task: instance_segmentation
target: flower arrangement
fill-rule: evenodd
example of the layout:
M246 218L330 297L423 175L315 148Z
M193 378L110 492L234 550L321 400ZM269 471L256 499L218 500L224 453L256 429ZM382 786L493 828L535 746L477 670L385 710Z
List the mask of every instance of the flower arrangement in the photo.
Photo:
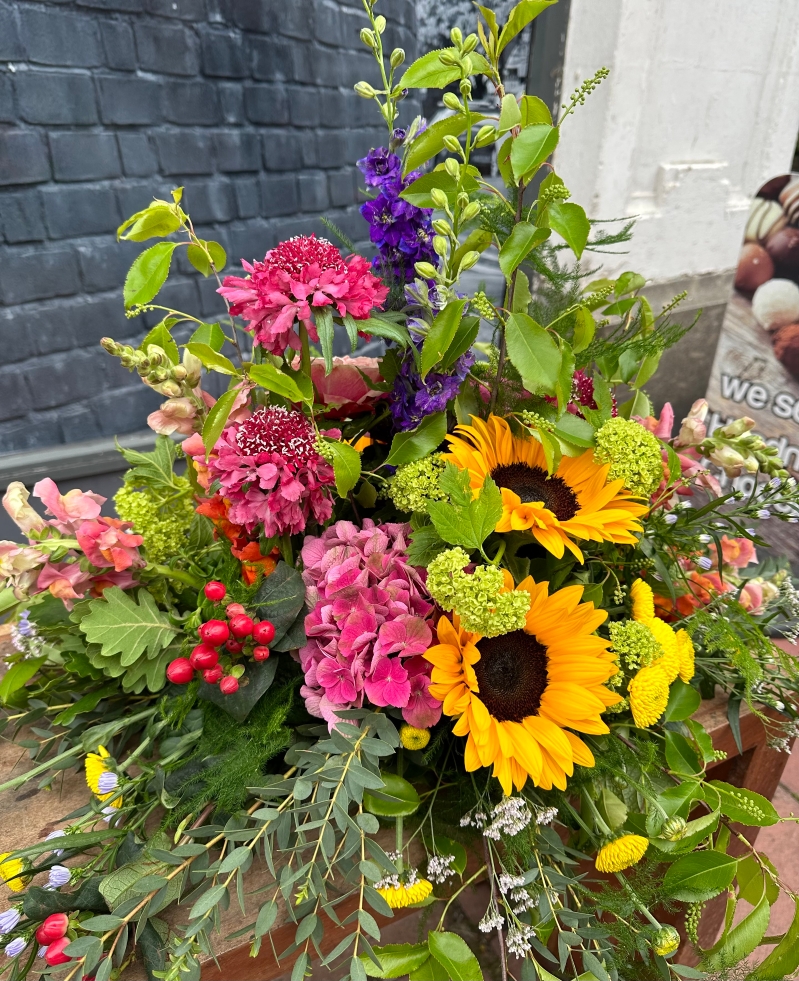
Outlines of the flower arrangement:
M362 41L374 55L380 82L355 86L387 123L387 141L360 161L373 260L314 235L291 238L229 275L223 247L198 236L178 190L126 220L119 236L148 245L123 284L126 311L162 317L136 347L104 338L103 347L166 399L148 421L157 435L153 452L122 451L129 470L113 502L42 479L32 490L46 512L35 510L22 483L11 484L2 502L26 541L0 543L1 605L13 626L0 693L6 732L24 731L30 764L0 787L51 787L69 770L86 773L86 802L43 841L0 855L0 875L11 893L0 922L8 978L48 975L109 981L139 959L151 979L195 979L214 950L228 903L241 902L253 958L288 923L295 936L285 955L295 981L330 963L341 977L484 978L488 954L473 951L449 920L453 902L475 883L488 884L479 930L496 943L499 977L542 981L727 977L764 943L769 953L746 975L754 981L791 976L799 966L798 917L783 937L766 936L771 905L786 888L777 866L755 848L750 830L783 821L768 799L712 777L719 754L701 721L701 701L723 693L734 730L742 701L760 718L770 745L787 751L797 731L797 667L773 638L796 638L799 600L789 568L766 556L757 521L799 522L797 483L744 417L710 433L705 401L696 403L676 434L669 404L656 417L644 387L684 329L650 308L638 273L594 280L584 257L624 238L591 223L548 161L573 113L607 74L603 69L577 89L556 121L541 99L505 93L499 64L505 47L549 4L521 0L501 22L480 5L477 30L401 69L404 52L382 50L386 19L366 0ZM224 314L212 324L158 302L176 249L202 274L216 278ZM443 88L446 119L398 127L402 97L408 88ZM424 907L425 930L416 943L382 944L378 919ZM467 273L484 253L498 256L504 295L471 290ZM727 917L720 937L701 932L705 905L727 896ZM382 357L332 356L344 337L356 353L359 336L384 340ZM473 150L493 146L503 184L487 180L472 162ZM475 75L497 96L494 114L478 113L471 96ZM217 400L203 390L203 371L220 373L230 384ZM717 468L750 484L722 492ZM331 919L345 928L338 946L323 943ZM255 864L263 884L247 888Z

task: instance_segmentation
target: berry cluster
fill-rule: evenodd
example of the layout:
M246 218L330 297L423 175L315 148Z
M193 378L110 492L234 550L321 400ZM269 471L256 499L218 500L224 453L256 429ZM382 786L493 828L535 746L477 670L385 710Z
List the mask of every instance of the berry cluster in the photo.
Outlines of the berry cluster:
M168 680L175 684L186 684L193 680L197 671L201 672L204 681L211 684L218 684L221 692L226 695L234 694L240 687L239 679L244 670L242 665L233 663L233 659L242 654L251 655L255 661L264 661L271 655L268 645L274 637L275 632L273 624L267 620L255 622L240 603L230 603L225 608L226 619L210 619L199 627L200 642L192 651L190 656L177 658L170 663L166 671ZM211 602L220 603L226 596L226 586L221 582L211 581L204 588L205 597ZM220 652L224 657L224 662L220 660Z

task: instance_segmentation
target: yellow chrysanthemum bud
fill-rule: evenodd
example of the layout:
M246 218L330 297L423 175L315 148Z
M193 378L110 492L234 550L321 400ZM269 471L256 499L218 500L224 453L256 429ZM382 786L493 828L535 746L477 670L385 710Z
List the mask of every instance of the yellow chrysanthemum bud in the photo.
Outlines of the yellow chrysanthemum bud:
M428 880L420 879L410 886L403 885L380 888L377 891L386 901L393 910L406 907L422 901L432 892L433 886Z
M686 820L679 816L673 816L665 822L661 831L660 837L666 840L672 841L676 841L680 839L685 835L687 824Z
M659 661L638 671L629 683L628 687L630 706L636 726L644 728L653 725L661 716L665 710L669 696L669 681Z
M695 671L695 653L693 644L690 636L685 629L681 629L676 632L675 638L676 640L679 665L679 676L686 684L694 677Z
M408 724L405 724L400 727L399 734L400 740L403 747L409 750L420 750L425 748L430 742L430 734L429 730L415 727Z
M667 957L678 949L680 944L680 936L676 928L670 925L666 925L661 927L655 935L652 941L651 948L655 954L663 957Z
M621 871L638 863L644 855L649 845L648 839L638 835L625 835L604 845L599 851L595 860L595 865L598 871L611 873Z
M11 852L0 853L0 877L12 892L22 892L32 877L23 875L26 868L25 862L21 859L9 859Z
M653 589L645 582L640 578L635 580L630 589L630 597L632 601L633 620L645 623L654 618L655 614Z

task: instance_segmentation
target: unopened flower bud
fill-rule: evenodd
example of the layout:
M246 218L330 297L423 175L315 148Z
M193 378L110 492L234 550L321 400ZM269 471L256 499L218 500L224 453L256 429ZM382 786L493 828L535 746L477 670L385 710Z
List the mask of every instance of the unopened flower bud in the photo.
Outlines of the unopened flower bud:
M444 236L438 235L433 236L433 248L437 255L442 257L446 256L448 248L448 240Z
M757 473L760 468L760 463L754 455L750 454L744 458L743 468L747 473Z
M391 52L390 59L390 66L395 69L401 66L405 60L405 51L401 48L397 47Z
M424 279L435 279L437 276L437 270L430 262L417 262L415 265L415 271Z
M162 383L170 378L170 373L168 369L160 366L156 366L149 369L146 375L146 382L152 385Z
M756 424L755 420L746 416L738 419L724 427L720 431L720 435L729 438L739 437L753 429Z
M475 145L479 147L486 145L495 139L497 131L495 127L489 124L486 124L481 127L476 134Z
M744 457L736 450L727 446L722 446L713 449L709 455L711 461L724 469L726 475L731 478L739 476L743 471Z
M473 72L473 63L471 58L467 54L461 61L462 70L465 76L471 75Z
M432 223L433 230L439 235L449 235L451 232L451 227L449 223L446 219L435 219Z
M387 25L386 19L383 15L379 15L375 18L374 25L379 34L383 34L385 30Z
M476 251L469 251L464 255L460 265L460 271L464 271L476 265L480 258L480 253Z
M707 427L700 419L689 415L683 421L676 442L682 446L698 446L707 436Z
M462 32L457 26L453 26L450 32L450 36L451 40L454 45L458 46L462 45L463 41L463 37Z
M687 823L685 819L679 816L675 816L668 819L664 824L661 831L660 837L670 841L677 841L685 835Z
M110 354L117 356L120 354L124 346L119 344L110 337L103 337L100 342L101 346Z
M458 161L453 158L447 158L445 161L445 169L450 176L457 180L460 174L460 165Z
M448 199L446 193L439 188L433 188L430 193L431 199L435 207L439 209L445 209L448 205Z
M157 345L151 344L147 346L146 353L149 363L155 366L160 365L171 364L171 360L164 350L164 349Z
M653 952L662 957L666 957L673 953L679 948L681 940L680 936L676 928L670 925L660 927L652 940L651 945Z
M365 27L360 30L360 38L363 43L372 49L374 49L376 45L376 39L374 33L371 29Z
M195 388L201 381L202 363L198 357L186 349L184 349L182 363L186 370L186 382L191 388Z
M703 422L704 422L708 414L709 406L707 399L702 398L695 401L692 405L687 418L696 418Z
M459 60L456 54L448 50L440 51L439 58L440 63L448 67L458 66Z
M153 389L168 398L176 398L182 395L182 387L178 382L171 378L170 378L159 384L151 385Z
M363 98L370 99L375 98L376 92L372 85L365 81L361 81L355 84L354 89L357 94Z
M478 216L481 209L481 204L477 201L472 201L467 204L462 213L462 219L465 221L469 221Z
M471 97L472 90L472 86L471 81L467 78L463 78L459 84L459 89L463 97L467 99ZM468 59L470 65L471 63L471 59Z
M472 33L464 39L461 49L464 54L468 54L476 49L478 42L478 37L476 34Z
M188 374L186 368L182 365L176 365L172 370L172 375L175 380L179 382L185 381Z
M460 154L462 148L458 139L452 135L446 135L443 139L443 144L450 152Z
M462 108L461 103L457 96L452 92L446 92L443 97L443 102L446 107L453 111L458 111Z

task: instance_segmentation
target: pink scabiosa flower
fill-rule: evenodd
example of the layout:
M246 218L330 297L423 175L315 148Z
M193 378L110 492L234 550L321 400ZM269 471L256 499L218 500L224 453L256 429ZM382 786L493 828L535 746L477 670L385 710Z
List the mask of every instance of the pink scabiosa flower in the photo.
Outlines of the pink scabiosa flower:
M331 727L339 719L335 711L363 705L366 699L374 705L400 708L407 723L424 729L435 724L441 716L441 703L429 695L431 665L421 656L433 642L429 618L434 607L426 598L423 581L418 571L407 563L407 538L410 526L399 524L378 525L366 518L360 527L348 521L339 521L317 537L306 537L302 552L306 598L310 611L305 620L307 644L297 653L306 678L302 691L309 713L327 720Z
M309 518L322 523L331 517L332 505L329 489L334 483L334 469L318 452L313 426L301 412L278 406L260 407L244 421L227 426L215 445L207 465L207 475L211 483L218 482L221 496L230 502L228 519L251 534L262 522L267 539L288 531L292 534L304 531ZM201 441L194 441L191 445L183 444L187 452L194 455L197 449L204 458Z
M349 314L358 320L368 317L372 308L383 303L389 291L369 270L369 265L363 257L352 255L345 260L338 249L325 239L312 236L295 236L266 253L263 262L241 262L249 275L245 277L226 276L218 292L230 302L231 313L244 319L256 342L271 353L282 355L286 348L300 349L300 341L293 328L297 321L304 323L312 340L319 341L311 316L312 307L334 306L339 315Z

